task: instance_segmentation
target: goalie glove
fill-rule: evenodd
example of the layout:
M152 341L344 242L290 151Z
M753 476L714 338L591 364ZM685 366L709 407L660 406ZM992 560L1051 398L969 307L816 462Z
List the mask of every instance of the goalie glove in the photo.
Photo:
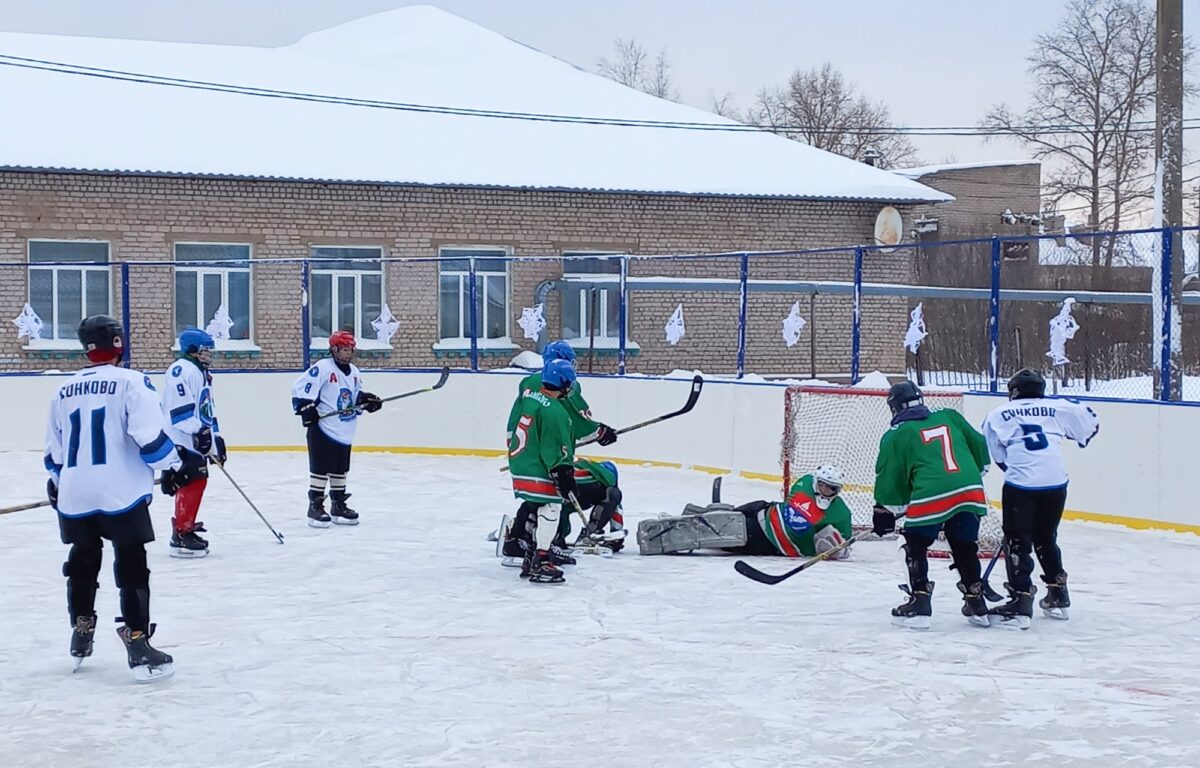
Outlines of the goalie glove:
M842 545L845 541L840 532L833 525L828 525L819 530L813 537L814 548L816 555L821 555ZM849 556L850 548L846 547L829 557L830 560L840 560Z

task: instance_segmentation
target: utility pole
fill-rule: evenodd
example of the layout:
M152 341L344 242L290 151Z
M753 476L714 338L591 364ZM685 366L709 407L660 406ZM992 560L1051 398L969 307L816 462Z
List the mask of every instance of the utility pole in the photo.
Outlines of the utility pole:
M1161 173L1161 226L1168 228L1183 227L1182 183L1183 113L1182 105L1183 85L1183 0L1157 0L1156 81L1157 88L1156 109L1156 161ZM1172 254L1169 276L1162 273L1161 280L1170 279L1171 304L1170 397L1175 400L1182 398L1182 361L1181 357L1183 253L1182 240L1176 231L1171 238ZM1162 326L1161 311L1156 319L1155 336L1159 336ZM1161 396L1161 375L1156 380L1156 397ZM1161 341L1155 351L1155 359L1161 361ZM1162 291L1161 283L1155 290Z

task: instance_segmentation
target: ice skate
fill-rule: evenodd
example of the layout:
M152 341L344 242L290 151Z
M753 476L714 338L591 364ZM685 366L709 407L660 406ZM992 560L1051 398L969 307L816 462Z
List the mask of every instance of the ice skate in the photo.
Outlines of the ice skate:
M565 579L560 568L554 564L552 554L546 550L536 550L530 559L529 578L530 583L547 584L556 584L563 583Z
M1010 596L1009 603L990 609L990 613L993 617L993 623L1006 627L1026 630L1030 629L1033 610L1033 598L1037 588L1031 586L1028 592L1018 591L1006 582L1005 587L1008 591Z
M205 557L208 553L209 542L196 533L196 529L182 533L176 531L172 533L169 545L169 553L171 557L188 559Z
M1067 574L1061 573L1054 582L1047 585L1047 595L1039 601L1039 605L1042 609L1045 616L1059 620L1068 620L1069 616L1070 599L1067 587Z
M551 562L557 566L561 566L568 565L573 566L577 564L576 560L568 549L553 544L550 549Z
M72 632L70 647L70 654L74 660L74 669L78 670L84 659L92 655L94 644L94 635L96 623L96 615L77 617Z
M152 647L149 642L150 634L122 627L116 630L127 650L129 667L133 672L136 681L140 683L153 682L171 677L173 673L173 657Z
M926 630L930 629L932 612L931 603L931 595L934 585L931 581L926 589L914 589L905 584L898 585L900 589L909 596L908 601L892 610L892 623L896 626L916 630Z
M307 514L308 520L308 526L316 528L328 528L331 524L331 519L324 507L325 496L322 494L315 494L310 491L310 503Z
M359 524L359 516L357 512L347 506L346 501L352 494L343 492L333 491L330 495L332 505L329 514L334 524L339 525L343 525L354 526Z
M989 627L991 623L988 606L984 597L982 582L977 582L969 586L959 582L958 587L963 596L964 603L962 607L962 613L972 625L983 627Z

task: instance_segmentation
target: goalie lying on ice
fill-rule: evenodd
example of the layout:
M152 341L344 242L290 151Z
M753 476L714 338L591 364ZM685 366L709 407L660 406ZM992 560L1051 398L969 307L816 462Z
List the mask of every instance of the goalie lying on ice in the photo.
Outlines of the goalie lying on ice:
M788 557L811 557L837 547L852 535L850 509L839 496L843 481L842 470L830 465L821 465L814 473L803 476L793 484L785 502L752 501L736 507L715 502L709 506L687 505L682 516L640 521L638 528L638 541L641 554L646 555L687 552L698 549L718 549L738 555L780 555ZM846 547L832 559L842 559L850 554Z

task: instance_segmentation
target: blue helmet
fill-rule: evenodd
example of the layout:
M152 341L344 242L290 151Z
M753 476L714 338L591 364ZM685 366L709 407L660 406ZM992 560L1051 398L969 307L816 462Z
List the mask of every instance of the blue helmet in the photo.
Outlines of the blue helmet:
M211 350L215 347L214 341L211 335L205 331L197 328L187 328L179 335L179 345L180 349L183 353L193 355L197 353L200 349L207 348Z
M544 348L542 353L544 364L548 364L554 360L564 360L573 364L576 359L576 354L574 350L566 341L558 340L547 344Z
M572 364L567 360L556 359L548 362L543 369L541 376L543 385L548 388L558 390L565 390L576 381L576 373Z

